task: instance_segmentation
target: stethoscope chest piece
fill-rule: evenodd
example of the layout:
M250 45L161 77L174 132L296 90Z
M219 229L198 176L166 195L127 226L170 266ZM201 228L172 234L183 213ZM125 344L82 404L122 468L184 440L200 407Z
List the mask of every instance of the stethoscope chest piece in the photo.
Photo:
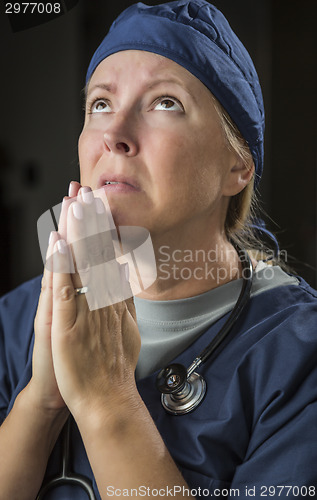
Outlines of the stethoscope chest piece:
M194 372L190 376L188 380L187 380L183 389L177 393L173 394L161 394L161 400L162 404L166 411L172 414L177 415L182 415L188 413L192 411L200 404L204 397L206 392L206 382L198 373Z
M157 380L157 387L161 393L161 402L165 410L169 413L175 415L181 415L186 414L192 411L200 404L204 397L206 392L206 384L204 379L198 373L194 372L188 377L186 368L182 365L178 364L173 364L162 370L159 374Z
M162 405L167 412L176 415L181 415L189 413L193 410L200 404L204 397L206 392L206 383L202 376L195 371L202 364L206 362L216 350L228 335L237 321L248 302L251 292L253 273L253 269L251 260L248 254L245 250L236 247L243 269L243 281L240 293L236 303L229 317L217 334L206 347L193 361L187 370L183 365L175 363L168 366L160 371L156 380L156 387L161 393L161 401Z

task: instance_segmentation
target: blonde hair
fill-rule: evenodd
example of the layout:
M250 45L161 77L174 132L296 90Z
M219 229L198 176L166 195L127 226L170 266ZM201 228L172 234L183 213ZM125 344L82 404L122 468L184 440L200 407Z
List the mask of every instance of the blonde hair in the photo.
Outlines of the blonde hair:
M239 193L230 199L229 205L225 222L225 230L227 238L240 247L244 248L251 252L252 256L257 260L261 259L265 260L269 259L276 263L277 259L273 258L274 252L269 247L265 240L261 238L260 234L252 226L261 210L254 187L254 174L247 186ZM246 141L233 121L217 99L212 95L213 102L218 115L229 148L236 153L246 167L251 170L254 164L252 155ZM286 268L285 262L282 267Z

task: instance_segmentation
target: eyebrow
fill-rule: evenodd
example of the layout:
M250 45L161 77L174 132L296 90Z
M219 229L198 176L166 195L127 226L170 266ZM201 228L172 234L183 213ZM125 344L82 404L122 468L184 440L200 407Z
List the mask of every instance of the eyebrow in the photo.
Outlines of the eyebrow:
M96 84L93 86L88 90L88 86L87 84L85 95L86 93L86 98L96 89L101 89L111 93L115 93L116 91L116 87L114 84L108 83L98 83L100 84Z
M150 83L150 84L146 86L146 89L151 89L161 84L165 84L167 83L171 84L175 84L181 87L186 94L195 102L197 102L194 94L190 92L184 81L179 79L176 77L174 78L161 78L154 81Z
M189 91L186 87L183 81L176 78L161 78L149 83L149 84L145 85L145 89L148 90L153 88L161 84L166 84L166 83L179 85L189 96L194 97ZM117 90L117 86L111 83L97 83L90 88L86 87L86 93L85 91L86 99L94 90L99 89L104 90L113 94L115 94Z

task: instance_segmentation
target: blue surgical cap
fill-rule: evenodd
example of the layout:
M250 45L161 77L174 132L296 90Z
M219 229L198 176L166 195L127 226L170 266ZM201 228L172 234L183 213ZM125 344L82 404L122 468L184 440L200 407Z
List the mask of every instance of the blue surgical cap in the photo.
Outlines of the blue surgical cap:
M111 54L126 50L142 50L155 53L167 57L185 68L201 81L212 93L227 112L247 142L255 164L255 187L260 179L263 167L264 111L262 94L257 74L250 56L241 42L232 30L227 20L219 10L205 0L178 0L172 2L151 6L140 3L135 4L123 11L113 23L108 33L94 54L89 66L86 79L87 83L100 62Z

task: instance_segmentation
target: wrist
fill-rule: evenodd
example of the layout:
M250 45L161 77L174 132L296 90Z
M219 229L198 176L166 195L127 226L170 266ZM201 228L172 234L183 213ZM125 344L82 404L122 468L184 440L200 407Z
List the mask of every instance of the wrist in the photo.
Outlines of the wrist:
M33 404L33 399L30 397L31 393L27 385L18 395L10 412L2 425L6 429L3 434L8 436L7 445L8 449L15 446L15 443L19 443L19 447L22 452L33 459L35 456L43 458L43 463L47 460L60 433L67 419L69 413L67 408L59 411L48 411L40 406Z
M55 407L43 404L38 397L37 392L33 387L31 381L18 395L15 402L15 406L23 411L27 415L32 415L34 419L40 422L43 421L43 423L47 424L55 422L57 423L59 422L61 426L66 422L69 412L67 406Z
M113 437L121 434L123 430L130 426L134 420L140 413L144 412L148 413L144 404L134 384L134 388L128 387L124 391L119 391L114 395L109 395L101 400L96 400L84 405L73 414L80 431L84 435L98 435L101 431L104 435L106 433Z

